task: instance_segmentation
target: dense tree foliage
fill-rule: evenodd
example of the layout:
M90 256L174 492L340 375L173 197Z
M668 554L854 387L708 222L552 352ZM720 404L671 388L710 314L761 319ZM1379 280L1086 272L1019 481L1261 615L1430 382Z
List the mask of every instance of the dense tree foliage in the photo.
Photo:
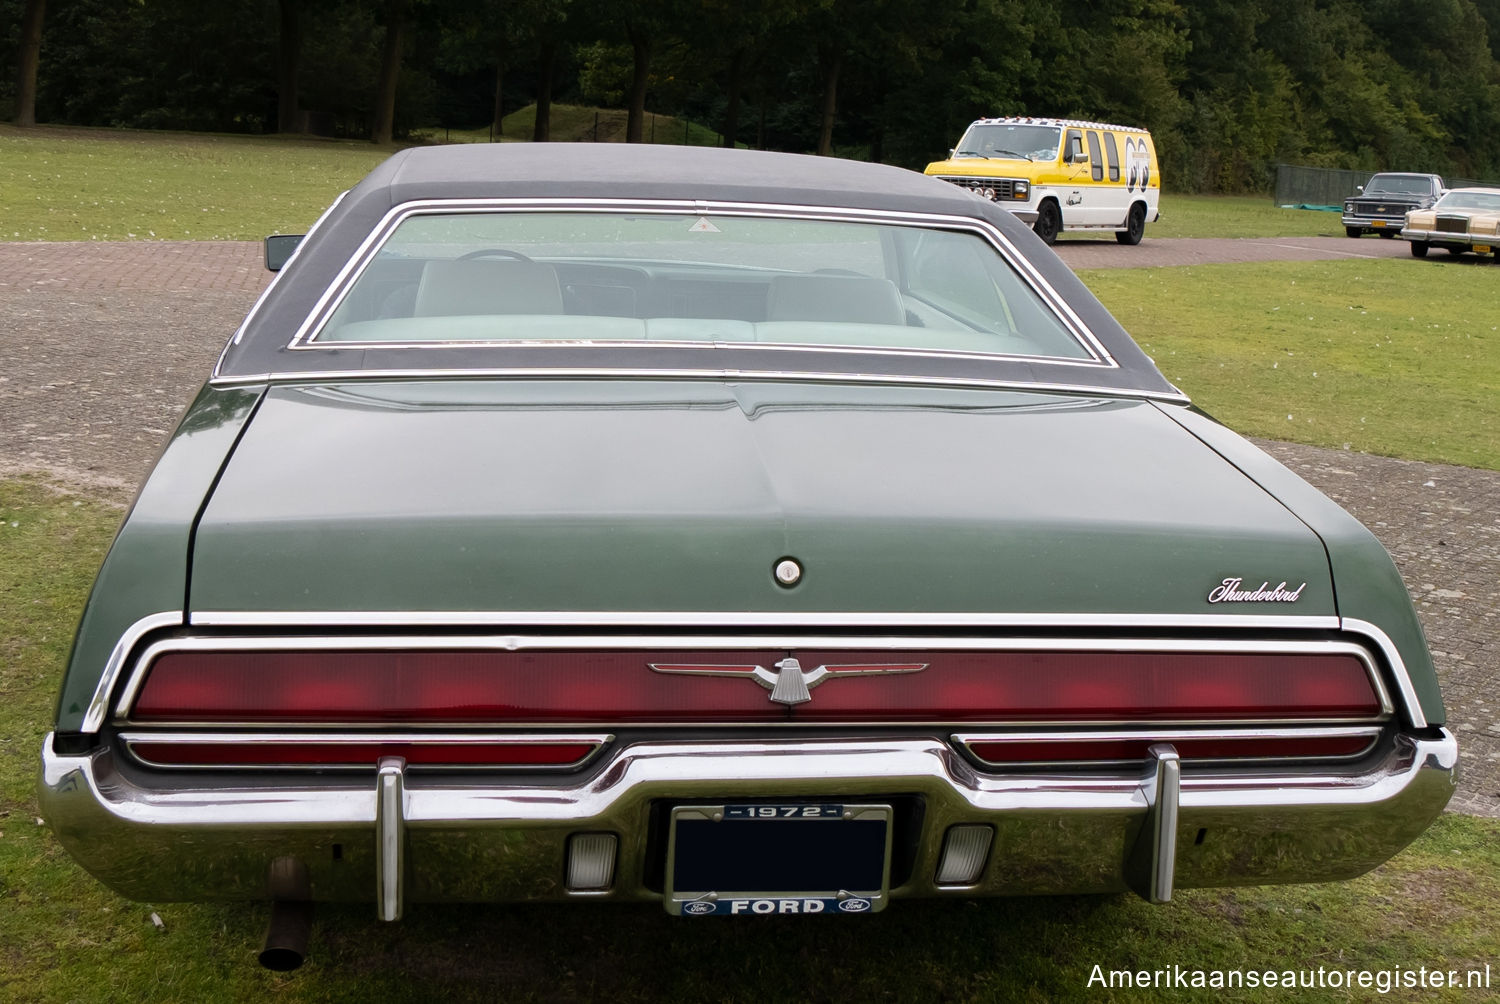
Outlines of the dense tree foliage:
M829 152L919 166L944 152L975 116L1015 113L1080 117L1143 125L1155 132L1168 186L1189 190L1245 191L1267 188L1276 162L1371 169L1433 170L1466 177L1500 177L1500 0L1105 0L1068 4L1041 0L402 0L49 0L36 75L35 118L40 122L253 132L302 131L383 139L417 127L498 128L503 113L537 103L534 139L549 139L548 110L554 101L629 108L628 139L641 140L646 111L694 119L741 143L780 149ZM27 110L27 13L39 0L0 0L0 42L13 64L0 80L0 111L21 119Z

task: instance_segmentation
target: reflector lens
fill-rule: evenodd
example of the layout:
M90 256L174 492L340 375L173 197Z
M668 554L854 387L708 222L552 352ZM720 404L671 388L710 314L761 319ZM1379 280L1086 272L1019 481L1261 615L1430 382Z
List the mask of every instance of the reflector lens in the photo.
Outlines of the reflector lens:
M203 767L280 766L366 767L373 770L382 757L400 757L415 766L572 766L587 758L598 746L592 743L455 743L274 741L237 741L233 742L137 741L129 745L135 755L150 765Z
M979 759L991 764L1014 765L1030 763L1120 761L1146 761L1150 745L1169 740L1183 760L1271 758L1298 758L1352 756L1362 753L1374 743L1374 736L1365 733L1344 736L1182 737L1099 738L1060 737L1056 740L1018 739L970 740L967 746Z
M616 856L617 838L615 834L604 833L574 834L569 841L567 886L570 891L603 891L611 887Z
M167 651L156 659L129 715L135 721L364 724L393 723L552 723L850 721L1001 722L1331 720L1379 717L1383 710L1364 663L1352 654L1032 651L797 651L797 660L804 675L823 667L925 664L923 671L858 675L835 672L817 681L810 701L790 707L770 700L767 690L745 667L775 671L786 651L382 651ZM725 676L653 672L650 664L724 666Z
M993 829L987 825L960 824L950 827L946 835L936 880L937 885L969 886L977 882L986 864L993 837Z

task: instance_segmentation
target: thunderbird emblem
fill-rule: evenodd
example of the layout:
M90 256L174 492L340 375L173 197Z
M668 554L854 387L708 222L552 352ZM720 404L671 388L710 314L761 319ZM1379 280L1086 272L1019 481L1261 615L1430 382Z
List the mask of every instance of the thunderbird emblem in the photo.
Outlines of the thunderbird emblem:
M811 701L810 690L831 678L858 676L911 674L925 670L928 664L855 664L821 665L811 670L803 670L798 660L790 656L774 664L774 672L758 665L671 664L648 664L654 672L669 674L750 678L770 691L769 700L789 706Z

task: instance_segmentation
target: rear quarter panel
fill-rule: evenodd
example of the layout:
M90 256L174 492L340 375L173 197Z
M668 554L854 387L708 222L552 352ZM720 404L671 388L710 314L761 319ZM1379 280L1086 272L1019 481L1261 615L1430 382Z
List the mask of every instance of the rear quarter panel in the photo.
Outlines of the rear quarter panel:
M131 627L149 616L175 614L179 624L187 601L188 563L195 520L223 465L260 398L263 387L218 389L205 386L189 407L127 515L103 563L85 607L68 664L56 714L56 729L62 733L83 730L89 709L116 646Z
M1339 617L1372 623L1388 636L1405 665L1428 724L1441 726L1446 719L1436 672L1413 604L1393 560L1370 531L1331 500L1261 450L1194 407L1158 404L1160 409L1270 493L1320 536L1328 553Z

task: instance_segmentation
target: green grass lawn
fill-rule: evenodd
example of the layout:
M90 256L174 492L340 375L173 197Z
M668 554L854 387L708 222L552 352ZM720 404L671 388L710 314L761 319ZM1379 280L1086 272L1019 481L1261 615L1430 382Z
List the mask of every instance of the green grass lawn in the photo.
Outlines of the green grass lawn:
M1079 274L1170 378L1200 406L1241 433L1400 457L1500 469L1500 309L1500 268L1473 260L1419 262L1406 258L1085 271Z
M304 232L341 191L351 186L397 148L345 141L44 127L24 130L3 124L0 128L0 240L140 240L159 239L256 240L275 232Z
M1339 214L1325 211L1281 209L1274 204L1269 196L1225 196L1168 194L1161 195L1160 208L1163 219L1146 227L1146 239L1223 237L1232 238L1300 236L1345 236Z
M551 142L624 142L628 119L627 110L553 104L550 118ZM697 123L673 117L648 113L643 128L644 142L665 145L717 146L722 143L722 135ZM466 130L433 128L415 131L412 138L435 143L480 143L493 141L489 128ZM529 105L505 116L500 142L530 142L534 131L536 106Z
M1466 971L1500 963L1500 821L1448 816L1395 860L1357 881L1333 885L1180 892L1170 905L1155 907L1126 896L895 903L880 916L695 921L670 917L650 905L414 906L397 925L377 922L372 905L319 907L307 966L290 976L265 972L254 964L267 914L263 905L141 904L120 900L76 866L38 819L33 789L38 754L75 619L121 510L26 480L0 481L0 903L0 1000L51 1001L290 1001L836 999L1047 1001L1142 1000L1143 995L1088 986L1092 969L1237 969L1438 967ZM1286 999L1277 993L1185 990L1170 998L1201 1001ZM1392 1000L1482 1000L1487 994L1461 991L1390 995Z
M331 201L394 150L355 141L45 127L24 130L0 124L0 240L258 239L270 233L304 231ZM1148 226L1147 238L1337 235L1343 233L1336 213L1277 209L1268 197L1185 196L1167 193L1162 200L1163 221ZM624 137L625 111L554 104L551 134L556 141L588 141L594 136L596 113L600 140L618 141ZM647 139L666 144L717 145L720 135L697 124L661 115L647 121ZM505 117L505 142L530 140L535 108L531 105ZM433 130L418 133L426 141L484 142L489 130Z

